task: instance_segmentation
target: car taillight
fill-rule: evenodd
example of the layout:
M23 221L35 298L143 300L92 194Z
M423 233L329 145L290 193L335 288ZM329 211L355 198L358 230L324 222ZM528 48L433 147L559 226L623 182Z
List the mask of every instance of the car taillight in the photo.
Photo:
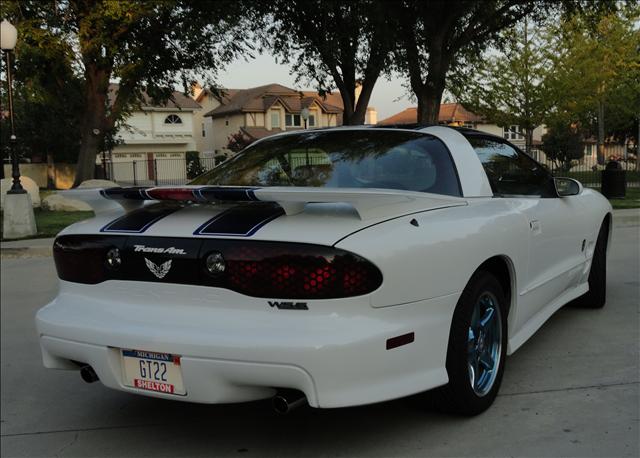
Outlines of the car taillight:
M147 195L154 199L161 200L172 200L183 201L196 200L195 195L194 197L193 189L189 188L154 188L146 190Z
M319 299L342 298L367 294L378 288L382 282L382 274L376 266L358 255L332 247L308 244L234 240L180 238L161 238L134 236L71 235L58 237L54 244L54 258L59 278L71 282L94 284L109 280L121 280L199 285L223 288L254 297L281 299ZM161 276L157 271L162 265L166 271Z
M254 297L302 299L341 298L367 294L378 288L382 281L382 276L378 268L360 256L335 248L314 245L271 242L256 242L252 243L229 244L223 252L226 262L226 281L229 289Z
M104 281L111 277L114 271L118 270L121 264L120 252L124 247L125 238L121 237L89 236L64 236L56 239L53 248L53 255L59 279L68 281L89 284L96 284Z

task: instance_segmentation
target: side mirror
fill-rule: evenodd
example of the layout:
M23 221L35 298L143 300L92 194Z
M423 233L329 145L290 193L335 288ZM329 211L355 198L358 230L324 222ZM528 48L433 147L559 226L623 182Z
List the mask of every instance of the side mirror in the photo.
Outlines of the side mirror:
M578 181L574 179L570 178L559 177L554 179L554 183L557 195L560 197L565 197L577 195L581 194L583 190L583 185Z

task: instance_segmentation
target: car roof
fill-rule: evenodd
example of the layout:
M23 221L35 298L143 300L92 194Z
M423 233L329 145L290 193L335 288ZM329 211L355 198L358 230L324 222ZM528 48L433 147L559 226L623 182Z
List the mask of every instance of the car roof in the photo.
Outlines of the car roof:
M466 127L452 126L430 123L413 123L411 124L399 124L379 125L371 126L374 128L388 128L406 130L421 130L426 128L435 126L442 127L446 127L457 131L465 136L476 136L489 137L497 139L504 140L503 138L497 135Z
M411 124L368 125L349 125L325 127L287 131L268 136L257 140L252 145L268 140L285 136L297 135L312 132L342 131L351 130L383 129L416 131L420 132L429 127L442 127L451 129L457 131L465 137L477 137L492 138L504 142L505 138L489 133L465 127L449 126L439 124L421 123L413 123Z

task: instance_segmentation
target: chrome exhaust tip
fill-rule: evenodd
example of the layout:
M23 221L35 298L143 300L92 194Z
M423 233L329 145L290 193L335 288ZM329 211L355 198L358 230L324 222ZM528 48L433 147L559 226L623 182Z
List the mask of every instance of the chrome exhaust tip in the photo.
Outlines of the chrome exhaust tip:
M279 392L272 398L272 404L275 411L280 414L286 414L306 403L306 397L302 392L295 390L284 390Z
M88 365L86 365L81 367L80 371L80 375L83 380L87 383L91 383L95 382L99 380L98 376L92 367Z

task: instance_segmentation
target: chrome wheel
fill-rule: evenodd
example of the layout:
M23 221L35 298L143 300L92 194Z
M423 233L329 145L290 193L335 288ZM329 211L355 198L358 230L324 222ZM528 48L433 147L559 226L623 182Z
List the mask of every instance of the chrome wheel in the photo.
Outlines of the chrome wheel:
M468 344L467 351L469 380L472 388L476 395L483 396L487 394L493 386L499 371L502 347L502 319L498 301L492 293L484 292L480 296L474 307L468 332Z

